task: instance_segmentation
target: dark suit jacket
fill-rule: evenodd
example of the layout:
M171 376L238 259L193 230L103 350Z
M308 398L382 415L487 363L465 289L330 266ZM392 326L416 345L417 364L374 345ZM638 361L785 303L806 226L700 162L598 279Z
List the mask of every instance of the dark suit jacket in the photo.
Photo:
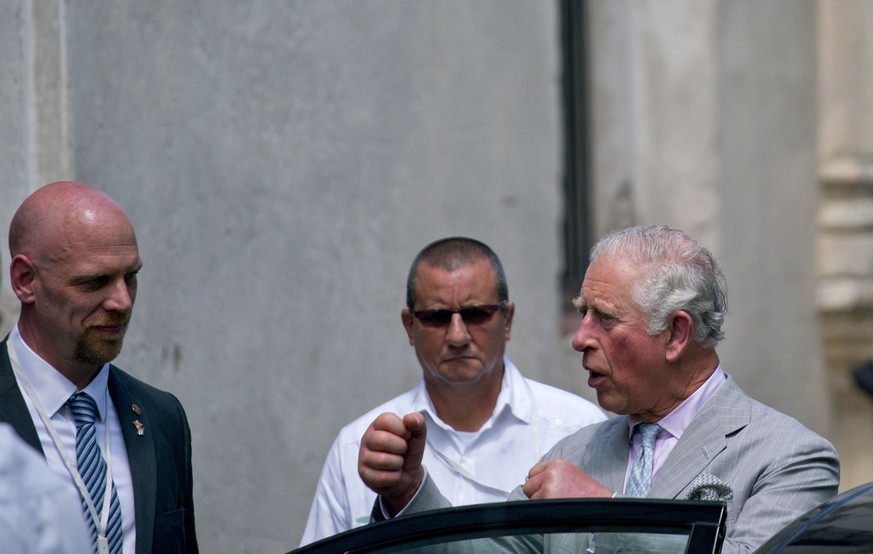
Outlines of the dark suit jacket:
M192 486L191 443L190 430L185 413L179 401L171 394L155 388L133 377L116 367L111 365L108 383L108 390L118 416L129 460L134 496L137 553L198 553L195 531ZM7 343L5 339L0 344L0 421L9 423L26 442L44 454L33 422L13 373L7 350ZM144 429L143 435L138 435L134 420L139 420Z

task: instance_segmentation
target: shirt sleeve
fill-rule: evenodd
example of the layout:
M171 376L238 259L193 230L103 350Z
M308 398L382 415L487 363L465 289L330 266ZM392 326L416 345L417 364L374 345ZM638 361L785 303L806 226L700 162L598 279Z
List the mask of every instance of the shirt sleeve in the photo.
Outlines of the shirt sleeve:
M351 515L347 497L342 465L341 437L337 437L329 451L320 476L301 542L301 546L344 531L352 528Z

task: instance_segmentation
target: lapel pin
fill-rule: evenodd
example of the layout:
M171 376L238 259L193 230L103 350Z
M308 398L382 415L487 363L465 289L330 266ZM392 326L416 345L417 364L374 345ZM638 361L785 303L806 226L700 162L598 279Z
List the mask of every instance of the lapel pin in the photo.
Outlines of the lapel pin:
M138 416L142 416L142 411L140 407L136 404L132 404L131 407L132 411Z
M137 435L142 436L144 435L144 425L138 420L134 420L133 423L136 429Z

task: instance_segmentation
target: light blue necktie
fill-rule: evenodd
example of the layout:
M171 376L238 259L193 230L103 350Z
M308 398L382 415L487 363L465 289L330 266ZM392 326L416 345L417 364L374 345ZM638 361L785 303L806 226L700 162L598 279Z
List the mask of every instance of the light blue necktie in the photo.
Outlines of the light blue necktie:
M102 512L106 482L106 464L96 440L95 422L97 415L97 405L92 397L82 392L76 392L67 402L71 409L76 423L76 449L78 470L96 508L98 515ZM121 511L116 489L113 482L109 516L106 533L110 554L122 554L122 532ZM92 543L92 552L97 552L97 536L96 525L91 516L84 498L82 504L86 520L89 524Z
M626 496L642 498L646 496L651 487L652 482L653 464L653 457L655 441L661 428L658 424L652 423L642 423L638 425L641 436L641 450L639 458L634 463L625 491Z

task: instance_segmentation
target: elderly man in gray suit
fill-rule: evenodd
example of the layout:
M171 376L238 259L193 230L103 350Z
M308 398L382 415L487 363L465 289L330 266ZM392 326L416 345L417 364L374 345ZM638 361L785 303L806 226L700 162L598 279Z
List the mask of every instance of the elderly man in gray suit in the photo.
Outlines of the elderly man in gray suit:
M839 485L839 459L832 445L793 419L750 398L723 370L714 346L721 340L726 303L724 279L713 256L701 244L680 230L655 225L621 230L602 238L593 249L580 296L574 301L583 317L572 346L583 354L583 364L601 407L622 416L589 426L558 442L530 471L525 483L516 488L509 500L584 497L640 496L673 499L721 499L727 502L728 517L723 553L750 552L790 521L836 493ZM363 437L359 460L359 476L380 495L374 510L376 519L447 505L420 462L425 443L424 419L414 412L401 417L391 414L379 415Z

